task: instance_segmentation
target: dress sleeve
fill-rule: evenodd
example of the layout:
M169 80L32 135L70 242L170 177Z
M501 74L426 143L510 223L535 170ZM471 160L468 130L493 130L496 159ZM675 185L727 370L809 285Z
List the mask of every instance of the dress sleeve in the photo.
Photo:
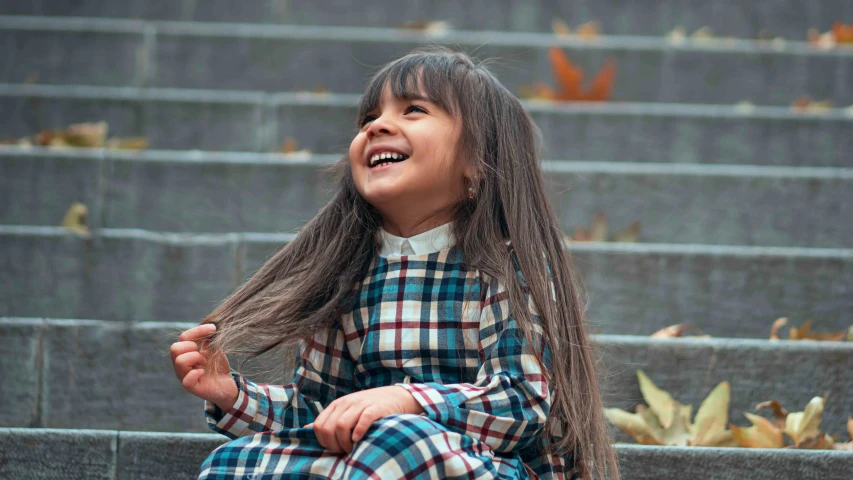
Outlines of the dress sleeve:
M484 442L496 452L510 452L533 444L542 432L550 411L551 393L544 373L536 360L528 342L511 313L507 293L502 285L492 281L487 283L485 297L480 316L479 330L480 366L475 383L442 384L433 382L421 383L400 383L394 384L407 389L422 406L426 416L459 433L464 434ZM541 344L543 332L540 318L531 297L524 286L526 300L533 319L535 340ZM547 369L551 369L550 348L544 343L542 359Z
M352 378L354 363L347 348L343 331L337 327L330 327L317 333L309 342L305 342L305 348L298 354L292 383L285 385L274 385L254 383L238 372L232 370L231 374L238 388L238 398L228 411L224 411L214 403L205 400L205 418L210 429L233 439L261 432L300 427L314 421L319 413L334 400L353 391Z

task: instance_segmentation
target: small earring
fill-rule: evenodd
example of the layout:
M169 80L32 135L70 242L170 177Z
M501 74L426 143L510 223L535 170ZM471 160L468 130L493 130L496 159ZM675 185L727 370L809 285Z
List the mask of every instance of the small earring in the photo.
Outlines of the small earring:
M469 187L469 199L474 199L475 195L473 187Z

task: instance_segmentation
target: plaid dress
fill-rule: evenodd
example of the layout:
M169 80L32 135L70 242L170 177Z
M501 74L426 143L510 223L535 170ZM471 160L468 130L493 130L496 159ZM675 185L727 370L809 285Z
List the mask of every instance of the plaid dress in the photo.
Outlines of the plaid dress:
M227 413L211 402L205 402L205 416L210 429L233 439L214 450L202 464L199 479L277 479L284 478L395 479L565 479L571 474L567 459L543 454L541 448L560 437L543 434L553 391L511 314L503 285L482 273L464 268L461 251L454 246L432 253L388 258L376 256L359 286L357 300L336 326L317 333L309 342L301 342L292 383L284 386L254 383L236 372L231 372L240 392L235 403ZM333 453L322 448L311 428L306 428L331 401L353 392L389 385L405 387L421 405L426 413L390 415L374 422L350 453ZM550 349L546 343L542 363L551 368ZM529 310L539 319L534 303L527 292ZM542 340L541 323L535 322L536 339Z

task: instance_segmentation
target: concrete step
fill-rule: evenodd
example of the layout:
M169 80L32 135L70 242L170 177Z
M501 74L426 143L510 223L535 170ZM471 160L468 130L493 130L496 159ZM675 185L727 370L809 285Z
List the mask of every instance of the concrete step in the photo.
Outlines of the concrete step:
M13 478L25 480L72 480L83 479L124 480L197 479L202 462L216 448L229 440L218 434L189 434L88 429L84 430L0 428L0 454L6 458L2 472ZM712 478L726 480L749 478L753 480L777 480L781 478L836 480L846 479L853 466L853 454L841 451L768 449L729 449L694 447L658 447L631 445L616 445L622 478L626 480L656 480L662 478Z
M813 318L818 329L845 330L850 326L849 312L853 310L853 250L659 244L575 243L571 247L577 266L588 287L590 299L589 316L594 327L604 333L648 335L661 328L678 323L690 323L715 336L767 338L773 320L788 316L795 324ZM25 227L1 226L0 239L0 316L27 316L57 318L84 318L115 321L199 321L280 247L294 237L287 234L170 234L138 230L106 229L87 239L58 227Z
M112 88L85 86L16 85L0 84L0 110L10 114L0 117L0 138L30 136L44 129L64 127L72 123L107 120L112 136L148 136L151 148L265 152L277 151L287 137L297 139L298 146L319 154L338 154L347 150L356 132L355 119L359 96L347 94L314 94L300 93L266 94L256 91ZM853 151L853 114L840 108L820 113L797 113L782 107L757 107L750 109L732 106L632 103L554 105L546 102L523 102L543 133L543 151L546 158L607 161L850 167L849 151Z
M719 35L755 38L763 28L789 39L805 39L808 28L828 29L832 22L853 16L853 5L842 0L774 0L758 2L733 2L725 0L665 0L643 3L620 0L577 0L570 2L555 0L470 0L466 2L411 0L402 5L391 0L373 0L354 9L346 0L325 1L320 3L309 0L244 0L237 6L229 0L188 0L144 2L93 0L70 2L59 0L24 2L6 0L0 3L5 14L128 18L159 20L216 21L286 24L393 27L415 20L446 21L458 29L550 32L553 17L562 18L574 27L588 21L600 21L605 33L625 35L663 35L679 25L693 31L706 25Z
M192 323L143 322L135 323L82 320L50 320L34 318L0 318L0 364L4 369L0 422L1 427L85 428L185 432L209 432L203 413L203 401L184 390L173 372L168 348ZM594 335L602 348L602 392L607 406L633 410L637 402L643 403L635 371L642 368L658 386L668 391L680 402L698 407L712 389L722 380L731 383L730 421L740 426L749 424L742 412L753 412L757 403L777 398L789 411L801 411L812 397L829 393L821 427L846 439L846 419L853 414L853 378L848 374L853 366L853 344L714 338L655 339L620 335ZM255 383L284 384L292 382L297 352L293 347L280 348L251 363L245 375ZM237 358L231 355L232 370L237 368Z
M0 225L57 225L73 201L82 201L90 207L90 227L125 228L182 232L277 232L298 230L330 200L334 181L321 171L340 157L318 156L300 160L243 153L219 154L163 151L129 152L94 150L27 150L9 148L0 150L0 198L7 206L0 214ZM839 221L845 211L853 210L853 168L768 167L711 165L547 161L542 163L550 196L565 232L572 232L577 225L588 227L598 210L607 212L611 232L637 221L642 222L641 241L652 242L840 248L851 247L853 224Z
M617 60L619 67L612 96L615 101L732 104L746 99L756 104L787 106L802 95L831 100L838 106L853 104L853 49L816 50L804 42L790 42L777 48L748 41L691 41L675 46L664 38L604 37L593 44L575 39L557 40L552 34L532 33L456 31L440 37L384 28L291 26L178 22L144 22L123 20L2 16L0 20L0 40L10 46L0 82L21 83L35 72L40 83L121 86L256 90L272 92L310 90L319 84L335 93L361 93L369 77L380 66L404 55L420 44L439 43L459 48L482 58L497 58L492 70L510 91L520 94L522 86L538 81L554 83L547 47L560 44L572 60L589 72L599 70L609 56ZM81 61L81 54L98 62Z

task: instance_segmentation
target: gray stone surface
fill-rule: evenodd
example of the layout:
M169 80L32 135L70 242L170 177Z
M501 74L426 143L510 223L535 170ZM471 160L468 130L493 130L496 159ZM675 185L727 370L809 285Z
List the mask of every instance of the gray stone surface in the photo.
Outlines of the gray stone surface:
M623 480L642 480L708 478L723 480L738 480L746 478L753 480L769 480L790 479L805 480L847 480L853 468L853 456L848 452L819 450L741 449L722 449L695 447L658 447L627 445L618 445L617 450Z
M117 479L124 480L197 479L200 472L200 467L204 460L215 448L229 440L226 436L212 435L208 429L208 435L171 433L127 431L118 432L121 447L117 459Z
M309 90L318 84L337 93L361 93L368 78L381 66L408 53L419 44L435 42L448 44L481 58L497 59L491 69L510 91L519 94L522 86L538 80L553 84L552 67L546 47L551 37L536 37L526 45L521 38L513 45L501 44L509 41L504 33L482 34L473 38L451 35L414 41L408 36L380 30L341 35L315 27L304 32L301 27L257 35L252 29L234 29L230 37L224 28L212 27L206 36L195 36L197 32L181 32L174 29L159 33L155 58L157 74L150 85L160 87L254 89L273 92ZM571 60L588 72L597 72L609 56L616 59L619 66L611 98L617 101L644 102L717 103L730 104L745 100L764 105L788 105L807 92L815 98L829 98L841 106L853 102L853 89L845 79L853 78L853 56L840 53L806 54L760 49L673 48L662 39L658 45L640 45L628 40L604 40L593 47L583 44L565 45L564 49ZM808 74L815 71L838 72L831 77ZM335 75L323 75L330 65L335 65Z
M172 368L169 349L182 331L194 327L194 323L143 322L138 324L87 320L49 320L18 318L0 318L0 330L6 337L18 331L17 342L36 343L44 335L44 348L23 374L44 378L39 395L44 416L40 421L25 424L17 418L3 419L2 427L90 428L174 432L207 432L202 400L183 389ZM749 425L742 412L752 412L760 401L778 399L790 411L801 411L811 398L829 393L822 424L824 431L844 437L847 417L853 415L853 380L848 373L853 366L853 345L847 343L775 342L730 338L689 338L664 340L622 335L596 335L595 340L600 344L602 391L607 406L633 410L637 403L643 403L635 372L642 368L658 386L668 391L681 403L694 405L694 412L714 386L723 380L731 384L730 422L739 425ZM248 363L243 372L256 383L285 384L292 380L297 351L295 345L282 347ZM237 370L240 358L230 355L232 370Z
M23 480L60 478L67 479L87 478L158 479L167 474L170 479L197 479L200 465L212 451L227 441L225 436L213 434L151 434L143 432L37 429L0 429L0 453L13 449L19 441L36 442L43 440L45 446L32 450L18 450L8 463L0 466L0 473L7 473ZM663 447L628 445L616 445L622 477L628 480L649 480L711 477L723 480L736 479L776 480L782 478L791 478L811 480L845 480L853 466L853 456L848 452L819 450L743 449L728 449L693 447ZM87 456L73 456L84 452L61 448L66 446L80 448L92 443L92 439L118 438L120 447L113 453L112 462L104 455L100 462L74 463ZM42 465L45 460L37 455L44 451L48 453L49 468L34 470L33 465ZM74 464L73 468L64 468L63 462ZM55 450L47 450L47 445Z
M35 427L42 425L41 392L43 361L44 322L39 319L0 319L0 371L2 375L0 382L0 426Z
M357 95L265 94L258 92L220 92L208 90L175 90L151 89L0 85L0 109L14 113L0 119L0 129L5 137L20 137L78 122L104 120L110 123L111 136L148 136L153 149L191 149L277 152L286 138L296 139L299 148L322 154L339 154L347 150L355 131ZM729 106L665 105L657 104L615 104L584 106L553 106L527 101L526 106L544 135L543 153L546 158L565 160L696 163L793 166L851 166L847 153L853 148L853 137L847 134L853 122L849 116L838 110L823 114L792 113L787 108L759 107L752 110Z
M691 32L706 25L719 35L753 38L764 28L792 40L804 40L808 28L827 30L833 21L852 16L853 8L850 3L842 0L767 0L747 2L733 2L726 0L659 0L652 2L633 2L622 0L579 0L568 2L557 0L469 0L465 2L418 0L407 1L403 4L389 0L372 0L353 8L347 0L244 0L237 6L231 0L205 0L202 4L196 0L134 2L130 1L89 0L81 1L45 0L28 2L2 1L3 14L50 15L208 21L249 22L285 24L361 26L395 26L411 20L431 20L446 21L456 28L513 31L551 31L551 22L554 17L564 18L573 28L592 19L600 22L605 33L623 35L662 35L681 25Z
M484 59L496 59L491 69L508 89L519 95L522 86L539 81L553 82L548 49L555 42L551 34L511 34L504 32L453 32L437 37L379 28L349 28L305 26L262 27L249 24L214 25L199 23L150 24L148 37L142 28L126 29L123 21L100 20L87 25L82 21L68 21L67 29L62 29L62 20L48 19L39 31L39 19L21 20L28 30L21 30L13 17L4 17L0 23L9 45L21 44L20 36L37 39L32 43L37 51L55 44L61 46L54 56L42 56L37 60L24 60L8 72L6 82L22 81L30 71L43 72L49 83L252 90L273 92L310 90L319 84L336 93L361 93L367 80L379 67L424 44L442 43ZM588 72L598 71L608 57L616 59L619 65L612 95L613 100L633 102L730 103L748 100L757 104L787 106L804 94L845 106L853 101L853 56L845 51L816 51L800 43L778 49L747 43L684 44L675 47L662 38L639 41L625 37L605 37L592 45L578 41L563 41L562 46L571 60ZM76 61L73 55L61 52L110 52L122 66L104 75L109 58L91 67L89 61ZM817 71L833 72L833 75L811 75ZM335 75L327 74L330 65L334 65Z
M88 151L84 153L72 152L45 153L35 156L26 151L5 150L0 147L0 224L9 225L60 225L67 211L75 201L86 205L88 210L87 224L93 227L100 226L101 216L101 196L99 192L101 174L102 156L99 152Z
M123 137L143 136L149 139L151 148L256 151L260 148L258 127L261 117L260 96L252 94L233 95L222 98L221 94L194 96L190 93L162 91L152 92L133 88L105 90L96 88L87 88L22 85L9 88L0 87L0 111L9 113L0 117L0 128L3 138L18 138L33 135L45 129L63 128L73 123L103 121L108 123L110 136Z
M853 307L853 257L850 250L826 250L755 248L627 244L619 245L575 243L572 248L576 263L589 291L588 315L594 328L606 333L648 335L664 327L678 323L689 323L714 336L768 338L773 320L788 316L792 325L801 325L810 318L815 322L816 331L840 331L850 327Z
M12 227L1 227L5 233L18 232L4 235L0 249L0 273L3 287L0 292L0 316L34 316L120 320L199 321L217 305L234 288L238 275L234 263L236 244L231 236L221 236L211 239L196 235L149 234L141 231L117 232L112 235L100 235L83 238L59 228L45 228L46 234L24 234Z
M32 480L88 480L93 479L114 480L116 476L116 458L119 448L118 431L90 430L56 430L9 428L0 428L0 477L9 479Z
M196 324L170 324L155 322L130 323L62 320L49 322L45 340L44 396L45 412L42 426L52 428L84 428L163 431L209 431L204 418L203 400L186 391L174 373L169 352L170 345L178 340L180 333ZM259 383L283 384L285 377L292 378L292 366L296 355L293 346L279 349L249 363L244 371ZM238 358L231 355L230 360L235 371L238 367Z
M593 327L607 333L647 335L672 323L691 323L712 335L767 338L773 320L785 316L798 325L813 318L817 329L838 330L850 327L849 311L853 311L853 253L848 250L657 244L574 243L570 248L589 291L589 314ZM89 240L56 227L0 227L0 284L9 285L0 291L0 315L140 321L200 321L243 280L256 271L271 255L294 237L290 234L184 235L105 229Z
M11 209L0 218L6 224L55 225L73 196L89 190L94 212L92 225L113 228L140 228L148 230L187 232L296 232L330 200L334 176L323 171L339 159L329 156L298 160L260 158L256 160L237 155L201 155L176 152L108 153L102 176L92 177L82 189L82 175L97 172L102 154L94 151L89 158L74 151L65 159L61 153L21 153L0 151L0 168L9 172ZM853 209L853 169L678 165L548 161L543 164L548 192L564 231L573 232L576 227L588 227L599 210L607 213L611 232L637 221L641 222L640 242L850 248L853 225L838 221L845 211ZM78 180L70 184L56 167L58 162ZM102 203L93 191L97 185L103 193ZM80 166L79 172L73 170L74 163Z
M0 81L8 83L22 83L28 81L32 83L144 86L138 82L146 80L147 53L143 35L101 31L68 29L53 31L37 31L0 27L0 51L4 67L0 73Z
M331 176L327 176L315 165L263 162L234 162L207 160L184 162L166 157L153 159L145 153L131 156L110 155L105 172L105 200L104 223L113 228L137 228L166 231L207 232L265 231L280 232L294 232L316 215L320 207L330 200Z

